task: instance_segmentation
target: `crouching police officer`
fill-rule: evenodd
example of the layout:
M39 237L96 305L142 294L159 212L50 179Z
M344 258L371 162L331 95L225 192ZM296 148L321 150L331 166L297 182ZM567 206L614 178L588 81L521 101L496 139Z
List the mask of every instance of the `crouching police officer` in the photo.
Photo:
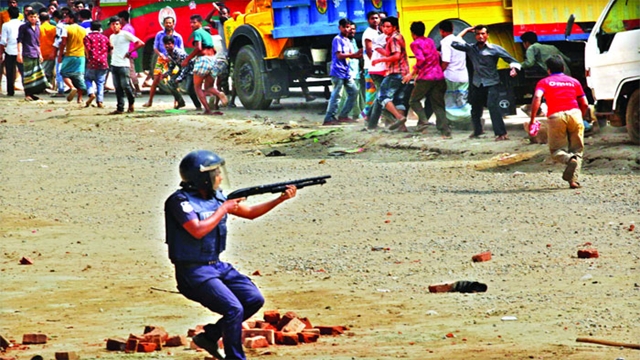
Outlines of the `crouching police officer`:
M237 271L231 264L220 261L219 255L225 250L227 234L227 214L232 214L243 218L254 219L263 215L284 201L296 196L296 186L289 186L278 198L252 206L241 204L242 199L227 200L219 187L223 180L224 160L213 152L205 150L199 150L190 153L182 159L179 167L182 180L180 189L173 193L165 202L166 241L168 245L169 258L175 266L175 273L178 289L186 298L198 302L210 310L223 316L217 323L205 325L204 331L193 338L194 343L207 351L217 358L224 359L218 351L217 341L222 337L227 359L246 359L241 341L242 322L257 312L263 306L264 298L254 283L246 276Z

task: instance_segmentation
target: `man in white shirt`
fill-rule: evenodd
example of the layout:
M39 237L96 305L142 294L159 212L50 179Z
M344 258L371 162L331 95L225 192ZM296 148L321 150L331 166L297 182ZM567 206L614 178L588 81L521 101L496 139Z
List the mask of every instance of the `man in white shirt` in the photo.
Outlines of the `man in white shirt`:
M117 99L117 109L110 114L124 114L124 99L126 94L128 102L128 108L127 112L132 113L134 110L135 97L131 85L131 81L129 75L130 59L131 53L144 46L144 42L127 31L121 31L121 25L119 16L114 16L109 19L110 27L113 33L110 37L110 43L112 48L111 59L111 72L113 76L113 82L115 87ZM134 48L130 50L130 43L134 43Z
M377 91L377 86L380 84L376 84L369 72L372 67L371 62L375 52L373 46L375 39L380 36L379 28L380 20L379 12L371 11L367 15L368 23L369 25L362 35L362 45L364 50L363 54L364 64L365 94L365 106L362 112L361 116L366 118L375 99ZM377 66L384 71L384 64L378 64Z
M445 95L445 107L448 120L452 122L468 123L471 116L471 105L467 102L469 82L468 71L466 65L466 55L464 52L454 49L451 45L455 37L453 34L453 25L451 21L446 20L439 23L439 29L442 40L440 41L442 62L441 63L444 74L447 87Z
M3 24L0 39L0 57L3 52L5 55L4 63L7 81L7 96L14 96L15 90L15 84L18 49L17 41L19 28L23 23L19 19L20 12L17 7L9 7L8 13L11 20L8 22Z

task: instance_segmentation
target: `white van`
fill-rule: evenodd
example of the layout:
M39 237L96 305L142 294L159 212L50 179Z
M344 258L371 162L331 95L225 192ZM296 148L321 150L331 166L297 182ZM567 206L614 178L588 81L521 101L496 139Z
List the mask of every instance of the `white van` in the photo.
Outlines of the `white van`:
M590 34L585 47L585 62L586 80L595 101L596 116L600 119L607 119L612 126L626 126L631 139L636 144L640 144L640 123L639 119L640 101L640 0L610 0L604 9Z

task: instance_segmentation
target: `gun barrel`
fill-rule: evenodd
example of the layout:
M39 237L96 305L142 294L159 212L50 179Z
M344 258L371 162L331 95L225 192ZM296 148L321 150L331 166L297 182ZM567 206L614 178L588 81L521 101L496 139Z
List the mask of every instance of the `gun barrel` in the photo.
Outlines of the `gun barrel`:
M331 178L330 174L322 176L302 179L283 182L265 185L254 186L237 190L231 193L227 197L227 199L233 199L268 193L277 193L285 191L288 185L293 185L300 189L309 186L326 184L326 179Z

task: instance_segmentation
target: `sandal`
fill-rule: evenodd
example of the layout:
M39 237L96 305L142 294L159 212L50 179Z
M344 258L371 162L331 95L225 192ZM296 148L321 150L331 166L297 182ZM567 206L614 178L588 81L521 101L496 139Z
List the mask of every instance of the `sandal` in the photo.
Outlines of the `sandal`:
M400 128L401 126L405 124L406 120L407 120L406 117L402 117L404 118L397 120L392 124L390 125L388 129L390 130L394 130Z

